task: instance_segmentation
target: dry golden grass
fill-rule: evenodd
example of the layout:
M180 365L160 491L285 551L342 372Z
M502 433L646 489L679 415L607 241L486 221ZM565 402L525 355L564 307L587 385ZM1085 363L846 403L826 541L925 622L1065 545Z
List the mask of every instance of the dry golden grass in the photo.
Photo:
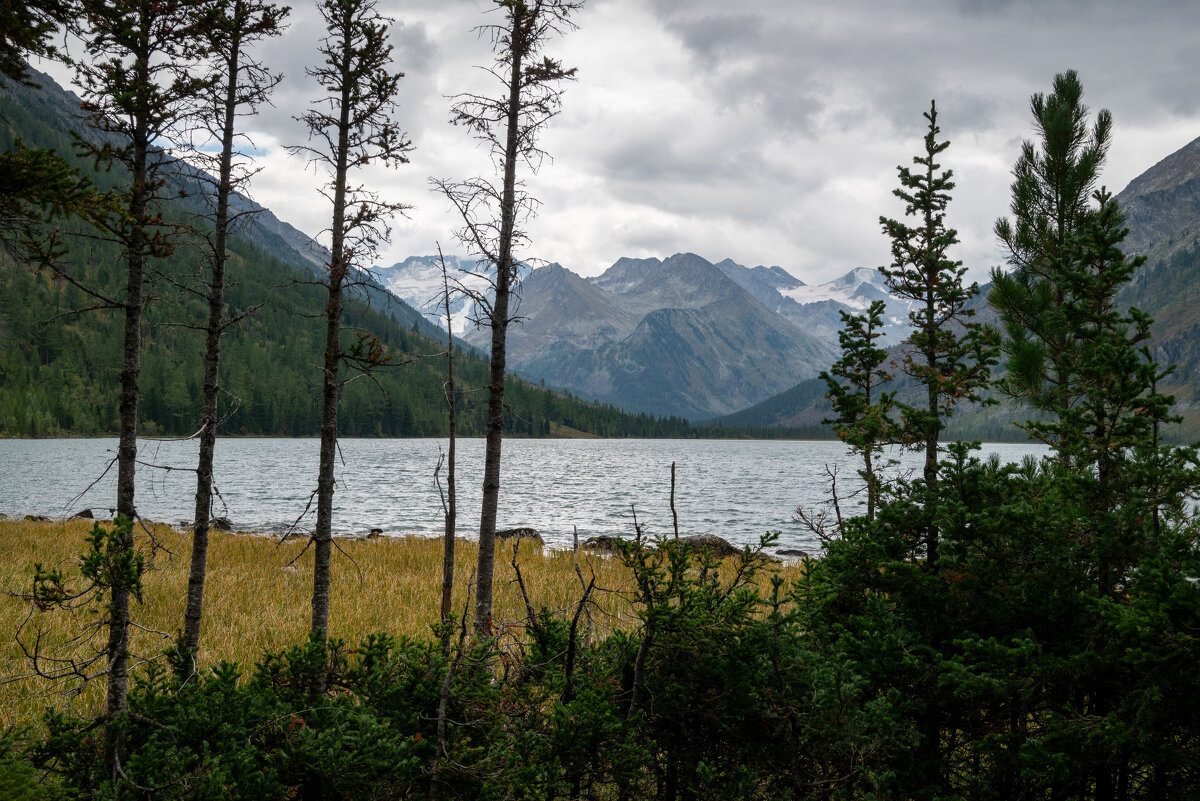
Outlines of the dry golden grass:
M250 666L266 651L278 651L305 640L310 626L312 551L296 558L305 546L301 539L281 543L267 537L215 533L211 536L200 665L211 665L223 660ZM30 614L30 603L16 596L31 589L34 562L61 569L78 585L77 559L92 523L81 520L45 523L0 520L0 687L0 727L35 718L49 705L63 703L63 683L29 676L32 668L16 639L23 624L21 639L29 644L36 628L44 629L47 649L62 648L69 638L97 619L97 606L71 613L58 610ZM340 541L334 555L329 635L355 643L371 631L426 638L439 615L443 548L439 538L406 537ZM159 632L173 633L182 627L190 552L190 533L155 525L155 538L172 553L157 552L144 578L144 603L135 607L132 652L141 657L154 657L169 644ZM518 562L535 609L574 610L582 592L573 555L523 543ZM599 633L632 624L635 618L626 597L632 578L619 560L580 552L580 566L586 579L595 571L598 609L594 616ZM511 544L503 543L497 550L495 617L501 623L518 623L527 617L511 565ZM455 611L461 615L477 557L477 544L460 540L456 547ZM85 695L73 702L82 710L96 709L102 698L102 680L93 682ZM54 655L84 657L103 647L102 634L90 642ZM138 547L149 552L149 538L142 531ZM799 568L784 568L785 574L798 575Z

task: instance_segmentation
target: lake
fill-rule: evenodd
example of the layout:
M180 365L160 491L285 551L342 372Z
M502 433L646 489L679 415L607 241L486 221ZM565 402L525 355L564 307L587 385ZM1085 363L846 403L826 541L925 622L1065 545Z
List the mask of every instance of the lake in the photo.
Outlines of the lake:
M755 542L765 531L781 531L779 546L817 551L820 543L793 518L796 506L816 506L827 496L826 466L839 470L839 492L857 482L855 463L841 442L823 441L509 439L503 446L499 527L532 526L553 547L570 547L574 526L582 538L600 534L632 536L635 515L649 535L671 533L670 465L676 463L676 509L681 533L715 533L739 545ZM360 535L379 527L387 534L441 535L442 509L434 472L446 443L440 439L342 439L333 525L337 534ZM315 519L315 502L304 512L317 483L318 439L249 438L218 440L214 480L221 496L215 514L228 516L238 528L279 534L295 523L308 531ZM116 467L106 470L116 455L117 439L0 440L0 514L66 517L85 507L106 511L115 504ZM136 503L142 517L178 524L193 517L197 442L141 440ZM478 525L484 445L482 438L458 441L459 536L474 538ZM1046 451L1040 444L986 444L982 450L1009 462ZM903 454L901 469L915 469L922 463L919 454Z

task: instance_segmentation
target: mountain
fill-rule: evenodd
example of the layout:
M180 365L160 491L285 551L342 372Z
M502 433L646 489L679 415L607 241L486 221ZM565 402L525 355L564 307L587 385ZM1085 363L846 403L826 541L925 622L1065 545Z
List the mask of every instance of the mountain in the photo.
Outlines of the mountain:
M518 324L509 329L508 364L520 374L575 393L640 411L704 418L750 406L802 377L815 375L834 359L842 311L857 313L878 298L888 303L886 338L898 342L908 334L907 303L888 296L879 271L861 267L825 284L809 286L779 266L747 268L728 259L713 264L694 254L681 253L669 258L620 258L600 276L586 279L557 264L533 270L524 279L517 308ZM428 320L445 324L439 302L443 281L436 257L422 256L371 272L392 292L424 312ZM483 350L490 346L489 331L469 325L471 304L460 295L451 311L456 334ZM446 257L453 275L475 267L464 258ZM475 276L471 289L486 291L486 278Z
M404 261L386 267L377 265L368 271L380 285L421 313L428 322L444 330L446 324L443 296L445 286L439 256L411 256ZM474 326L472 319L477 316L470 293L486 294L490 285L486 264L465 257L445 256L448 283L451 289L451 310L452 330L458 337Z
M1116 198L1126 217L1129 233L1122 247L1128 255L1143 255L1151 264L1170 258L1176 251L1196 243L1200 236L1200 137L1164 159L1136 178Z
M881 273L875 268L856 268L838 278L820 285L807 285L779 266L746 268L727 259L717 264L719 269L765 305L801 328L836 347L842 325L840 312L858 313L864 310L875 300L884 300L887 304L881 345L892 345L901 342L911 330L908 320L909 303L889 296Z
M309 436L317 433L325 292L311 280L323 267L323 253L311 238L264 210L244 219L230 243L228 309L233 316L258 308L223 337L221 378L223 434ZM95 303L72 285L26 269L0 250L0 436L103 435L116 430L121 338L121 318L105 312L77 312ZM343 386L338 427L344 436L442 436L445 430L443 338L417 311L370 283L349 296L345 308L346 348L357 333L376 335L395 361L365 381L352 381ZM189 293L174 290L191 280L201 259L199 240L181 240L170 258L155 261L165 280L152 285L144 319L140 414L142 435L189 435L199 419L203 339L189 328L204 319L207 307ZM694 436L696 431L683 422L626 415L611 407L589 404L511 377L506 383L506 429L519 435ZM0 92L0 149L12 149L17 141L70 155L79 100L39 75L43 90L11 85ZM118 248L66 222L67 248L62 265L81 281L112 297L121 297L123 263ZM489 370L485 361L462 352L456 361L460 434L483 434ZM190 221L203 200L196 171L180 163L177 183L187 196L163 202L159 210L169 222ZM98 184L113 184L119 174L95 173ZM242 197L239 209L259 208ZM79 169L90 169L90 162L74 160Z
M1200 315L1196 303L1200 293L1200 139L1196 139L1158 163L1132 181L1117 197L1130 230L1123 246L1127 254L1143 256L1147 261L1119 297L1122 302L1134 306L1153 316L1154 356L1163 365L1175 364L1175 372L1163 382L1177 398L1176 411L1184 417L1184 429L1194 436L1200 433Z
M1140 256L1147 259L1118 298L1123 305L1136 307L1153 318L1152 356L1163 366L1175 365L1174 373L1163 380L1161 388L1177 397L1174 411L1184 419L1181 427L1169 434L1179 439L1200 436L1200 310L1196 304L1200 296L1200 139L1196 139L1135 178L1117 197L1129 230L1122 247L1127 256ZM818 422L827 409L819 382L807 381L741 412L718 419L717 423L728 426L803 426ZM1014 436L1011 421L1027 418L1028 411L1003 405L989 409L970 411L952 421L951 431L960 437L993 439ZM992 316L984 300L978 300L979 319L987 320Z
M586 279L557 264L535 269L522 284L519 311L521 323L509 329L508 364L519 373L582 396L643 412L699 419L734 411L754 403L825 367L833 349L771 311L711 263L694 254L681 253L664 260L620 258L601 276ZM467 333L467 342L486 347L487 331Z

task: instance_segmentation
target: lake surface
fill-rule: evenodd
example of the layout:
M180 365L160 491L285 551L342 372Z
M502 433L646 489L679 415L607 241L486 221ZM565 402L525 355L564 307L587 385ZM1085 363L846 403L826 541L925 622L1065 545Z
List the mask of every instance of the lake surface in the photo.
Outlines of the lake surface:
M670 465L676 463L676 505L681 533L715 533L737 544L754 543L766 531L781 531L779 546L819 551L818 541L793 518L797 506L813 507L825 500L828 483L826 465L839 470L839 493L857 483L856 464L841 442L816 441L648 440L551 440L511 439L504 442L498 527L530 526L538 529L551 547L570 547L574 526L582 538L599 534L632 536L635 512L648 535L671 533ZM334 529L338 534L361 535L376 527L388 534L441 535L443 510L433 472L447 443L440 439L343 439L335 495ZM309 531L315 520L315 502L305 511L317 482L318 439L252 439L218 440L214 475L221 498L214 513L228 516L238 528L278 534L294 524ZM0 514L66 517L83 508L107 511L115 502L116 468L113 463L118 440L110 439L0 440ZM142 517L174 523L191 520L194 506L197 442L141 440L136 504ZM458 535L476 537L482 481L483 439L458 440ZM982 450L1009 462L1046 451L1040 444L986 444ZM919 454L904 454L901 469L917 468L921 462Z

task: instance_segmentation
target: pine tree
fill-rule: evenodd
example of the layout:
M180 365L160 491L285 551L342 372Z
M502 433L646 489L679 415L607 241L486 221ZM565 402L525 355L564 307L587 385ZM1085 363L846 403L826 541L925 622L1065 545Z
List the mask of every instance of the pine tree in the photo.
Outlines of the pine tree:
M1073 468L1073 477L1091 532L1088 541L1093 549L1099 594L1110 595L1119 579L1137 561L1144 542L1147 519L1156 518L1161 495L1147 480L1158 481L1158 468L1146 470L1146 459L1158 464L1162 455L1157 444L1159 426L1169 421L1173 398L1159 393L1158 382L1168 374L1148 358L1151 319L1135 308L1124 310L1117 306L1117 294L1145 259L1126 259L1119 246L1125 235L1124 218L1111 194L1102 189L1093 194L1096 206L1079 233L1064 248L1074 269L1056 276L1062 294L1060 335L1068 351L1058 358L1059 369L1075 392L1072 403L1050 419L1027 422L1027 428L1041 440L1053 443L1060 462Z
M332 205L330 254L325 283L329 295L325 308L325 345L322 380L321 439L316 522L313 537L315 555L311 634L324 641L328 630L335 455L337 444L340 361L350 355L341 348L341 328L345 288L355 283L356 270L370 264L379 243L386 237L388 220L407 206L382 200L374 193L349 183L351 169L372 163L395 167L406 162L411 145L394 122L395 98L403 73L392 70L391 46L388 42L391 20L378 14L376 0L322 0L319 7L328 32L319 49L324 64L307 71L327 93L300 117L315 145L293 147L293 152L305 154L328 173L328 182L321 191Z
M509 303L518 283L518 252L528 241L521 225L534 211L535 201L525 193L516 175L521 161L535 171L544 154L537 145L537 136L561 108L561 82L573 79L576 71L541 53L551 37L575 28L571 18L582 6L582 0L493 0L505 21L479 28L492 42L496 65L487 71L503 86L501 97L465 93L455 98L451 121L464 126L490 149L502 181L499 186L482 177L460 182L436 181L434 186L452 202L465 224L458 236L467 248L486 263L492 282L492 296L475 295L491 330L490 372L476 592L475 629L482 636L491 634L495 537L500 485L500 472L505 410L504 402L507 330L512 318Z
M1080 749L1064 795L1090 788L1096 799L1119 798L1131 775L1146 772L1129 758L1131 738L1113 727L1094 733L1094 720L1120 720L1141 690L1124 690L1141 678L1117 673L1129 646L1118 645L1126 617L1137 619L1164 603L1164 566L1183 570L1196 537L1186 500L1200 488L1195 448L1163 448L1159 428L1170 420L1172 398L1159 392L1159 382L1169 374L1149 358L1150 318L1134 308L1122 309L1116 298L1142 260L1126 258L1119 247L1127 231L1119 208L1107 190L1093 191L1109 140L1111 118L1103 111L1089 132L1076 74L1057 75L1054 93L1048 99L1035 94L1033 108L1043 139L1041 150L1026 142L1015 170L1013 222L999 221L996 231L1010 251L1013 273L999 275L990 298L1004 320L1009 372L1003 388L1045 414L1023 427L1055 450L1046 468L1053 481L1058 520L1039 526L1038 536L1071 567L1073 600L1083 613L1074 627L1070 685L1058 693L1069 705L1055 725L1062 739ZM1154 755L1156 782L1173 772ZM1153 636L1135 636L1153 650Z
M1076 71L1056 75L1051 95L1033 94L1030 105L1040 142L1025 141L1013 171L1011 219L1000 218L994 229L1007 254L1011 272L994 270L988 300L1002 318L1006 375L997 385L1003 392L1051 415L1058 416L1071 406L1077 390L1071 384L1063 358L1069 358L1062 309L1065 290L1061 276L1073 271L1073 240L1083 231L1094 211L1089 204L1110 143L1112 120L1108 110L1100 110L1090 130L1087 123L1088 109L1082 102L1083 90Z

